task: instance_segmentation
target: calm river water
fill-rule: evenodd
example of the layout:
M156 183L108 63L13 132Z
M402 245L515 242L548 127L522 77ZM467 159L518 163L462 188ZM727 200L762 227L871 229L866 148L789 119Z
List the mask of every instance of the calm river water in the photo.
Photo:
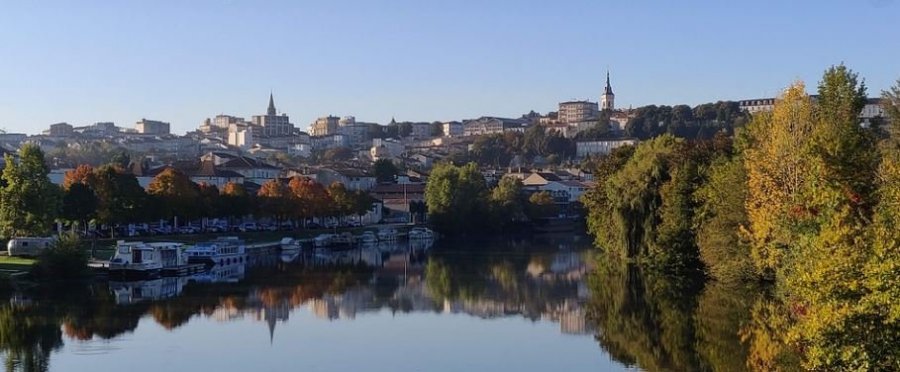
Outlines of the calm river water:
M639 369L687 370L700 369L740 370L747 353L737 333L750 300L728 289L644 278L637 269L609 269L595 262L589 239L581 235L486 242L419 244L405 242L359 248L338 253L261 257L245 265L220 267L205 275L138 282L97 282L87 285L29 289L13 294L0 305L0 358L8 370L93 371L272 371L295 370L328 371L588 371Z

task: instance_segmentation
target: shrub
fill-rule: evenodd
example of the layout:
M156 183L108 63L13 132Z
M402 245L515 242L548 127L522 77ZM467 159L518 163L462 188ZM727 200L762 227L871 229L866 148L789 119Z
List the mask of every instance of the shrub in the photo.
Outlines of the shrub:
M88 262L88 257L86 253L80 246L80 240L77 234L73 233L67 233L62 235L47 249L40 255L32 268L31 273L34 277L49 279L65 279L80 278L89 275Z

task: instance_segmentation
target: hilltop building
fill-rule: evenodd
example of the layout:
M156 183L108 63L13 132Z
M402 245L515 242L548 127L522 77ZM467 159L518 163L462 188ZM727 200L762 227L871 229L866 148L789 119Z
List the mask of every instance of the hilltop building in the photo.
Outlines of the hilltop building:
M285 114L278 115L274 102L273 96L270 92L270 97L266 115L254 115L251 120L251 123L261 129L260 134L266 137L289 136L293 134L294 130L294 125L290 123L289 117Z
M615 103L614 105L615 96L612 90L610 82L610 75L608 70L607 73L606 85L604 91L600 98L600 109L604 111L615 111Z
M158 121L154 120L142 119L136 123L135 128L137 132L141 134L160 135L166 135L170 134L170 123L166 122Z

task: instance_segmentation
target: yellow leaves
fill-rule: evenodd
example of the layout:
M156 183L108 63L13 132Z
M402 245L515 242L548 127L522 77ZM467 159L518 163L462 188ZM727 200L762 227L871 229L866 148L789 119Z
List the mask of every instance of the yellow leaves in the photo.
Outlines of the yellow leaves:
M790 228L794 222L791 217L796 217L797 206L802 206L800 194L809 180L811 166L809 162L808 141L814 126L813 106L802 82L796 82L777 100L773 113L755 116L749 127L751 139L754 145L746 151L745 162L748 190L747 208L752 251L757 268L762 271L773 270L783 261L778 247L793 244L796 239Z

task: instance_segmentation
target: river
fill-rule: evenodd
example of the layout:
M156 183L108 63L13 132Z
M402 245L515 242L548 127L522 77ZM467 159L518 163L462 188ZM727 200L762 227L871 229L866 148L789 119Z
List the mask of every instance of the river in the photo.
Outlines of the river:
M89 284L60 287L36 287L13 293L0 307L0 357L8 370L90 371L280 371L284 370L341 371L550 371L743 369L748 351L738 336L754 297L736 294L733 289L679 281L646 278L635 268L612 269L597 262L589 237L568 235L556 237L509 239L478 242L429 244L401 242L333 253L260 257L248 263L217 268L206 275L135 282L95 281Z

